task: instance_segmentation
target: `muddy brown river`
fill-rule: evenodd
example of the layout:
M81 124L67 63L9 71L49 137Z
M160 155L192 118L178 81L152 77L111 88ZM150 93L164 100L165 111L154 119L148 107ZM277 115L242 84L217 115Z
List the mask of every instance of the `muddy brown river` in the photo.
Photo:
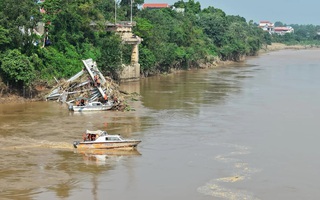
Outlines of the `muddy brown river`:
M245 62L221 68L204 70L194 70L173 74L148 78L140 81L122 84L122 89L131 92L138 92L141 96L141 101L128 101L135 111L125 112L113 112L73 113L69 112L66 105L55 102L36 102L20 104L0 104L0 199L22 199L26 200L41 199L51 200L59 199L77 200L81 199L106 200L162 200L167 199L180 200L245 200L283 200L320 199L319 181L320 177L320 122L320 50L310 50L284 50L250 58ZM76 140L81 140L82 134L86 129L92 130L99 129L107 130L109 133L142 140L136 151L100 151L80 152L75 150L71 144Z

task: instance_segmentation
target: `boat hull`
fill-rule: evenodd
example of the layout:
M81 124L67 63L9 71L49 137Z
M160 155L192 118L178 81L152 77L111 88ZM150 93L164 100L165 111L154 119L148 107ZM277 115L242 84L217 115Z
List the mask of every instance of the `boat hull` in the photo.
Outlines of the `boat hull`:
M117 142L79 142L77 141L73 144L75 148L80 149L120 149L124 150L126 149L128 150L135 149L137 146L141 141L135 141Z
M78 112L84 112L99 111L106 111L111 109L113 107L109 106L96 107L92 106L73 106L71 110L70 108L71 111Z
M131 151L120 149L76 149L75 148L74 153L88 154L93 155L107 155L122 156L137 155L141 155L141 153L135 148L134 148L130 150Z
M82 112L99 111L105 111L110 110L113 106L113 104L111 103L106 104L102 104L98 102L94 102L88 105L80 106L69 105L69 110L71 111L78 112Z

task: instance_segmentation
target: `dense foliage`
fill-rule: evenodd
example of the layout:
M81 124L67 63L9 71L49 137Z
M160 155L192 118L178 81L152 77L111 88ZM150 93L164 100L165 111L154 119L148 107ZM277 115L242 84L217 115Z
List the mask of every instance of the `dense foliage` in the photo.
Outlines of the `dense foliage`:
M144 2L143 0L134 0L131 11L131 0L125 0L46 0L42 2L35 0L21 0L18 5L15 0L0 0L0 80L17 89L30 88L34 83L47 82L57 79L69 77L82 69L82 59L92 58L97 61L99 67L104 74L117 79L117 75L123 64L130 64L131 47L122 43L120 38L116 33L106 31L106 24L118 21L129 21L132 16L137 23L133 30L135 34L144 39L139 48L139 55L141 67L141 73L147 75L151 73L166 72L173 68L185 69L193 67L198 67L200 63L210 63L217 59L238 61L243 56L256 54L262 45L271 43L271 36L256 26L252 21L248 22L241 16L229 16L221 10L213 7L209 7L202 10L200 3L193 0L184 1L180 0L175 3L174 7L162 9L139 9ZM319 41L319 37L316 33L318 28L311 25L307 27L297 25L297 30L293 35L287 36L290 40L301 41L315 40ZM34 29L44 24L44 34L37 34ZM273 41L283 41L286 39L274 36Z

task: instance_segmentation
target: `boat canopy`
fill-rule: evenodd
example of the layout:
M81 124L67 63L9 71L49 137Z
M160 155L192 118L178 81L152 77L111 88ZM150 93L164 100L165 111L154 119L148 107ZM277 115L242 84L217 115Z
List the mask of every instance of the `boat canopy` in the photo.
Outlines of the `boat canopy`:
M106 131L98 130L94 131L86 130L86 134L93 134L98 135L96 134L100 135L98 136L105 135L108 133Z

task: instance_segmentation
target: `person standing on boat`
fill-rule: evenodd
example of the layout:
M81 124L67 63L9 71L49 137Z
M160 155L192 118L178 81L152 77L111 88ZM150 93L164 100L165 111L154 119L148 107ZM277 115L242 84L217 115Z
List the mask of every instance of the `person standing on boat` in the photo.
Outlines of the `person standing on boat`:
M84 99L81 99L80 104L80 106L85 106L85 102Z
M94 141L96 137L96 135L95 134L91 134L91 141Z

